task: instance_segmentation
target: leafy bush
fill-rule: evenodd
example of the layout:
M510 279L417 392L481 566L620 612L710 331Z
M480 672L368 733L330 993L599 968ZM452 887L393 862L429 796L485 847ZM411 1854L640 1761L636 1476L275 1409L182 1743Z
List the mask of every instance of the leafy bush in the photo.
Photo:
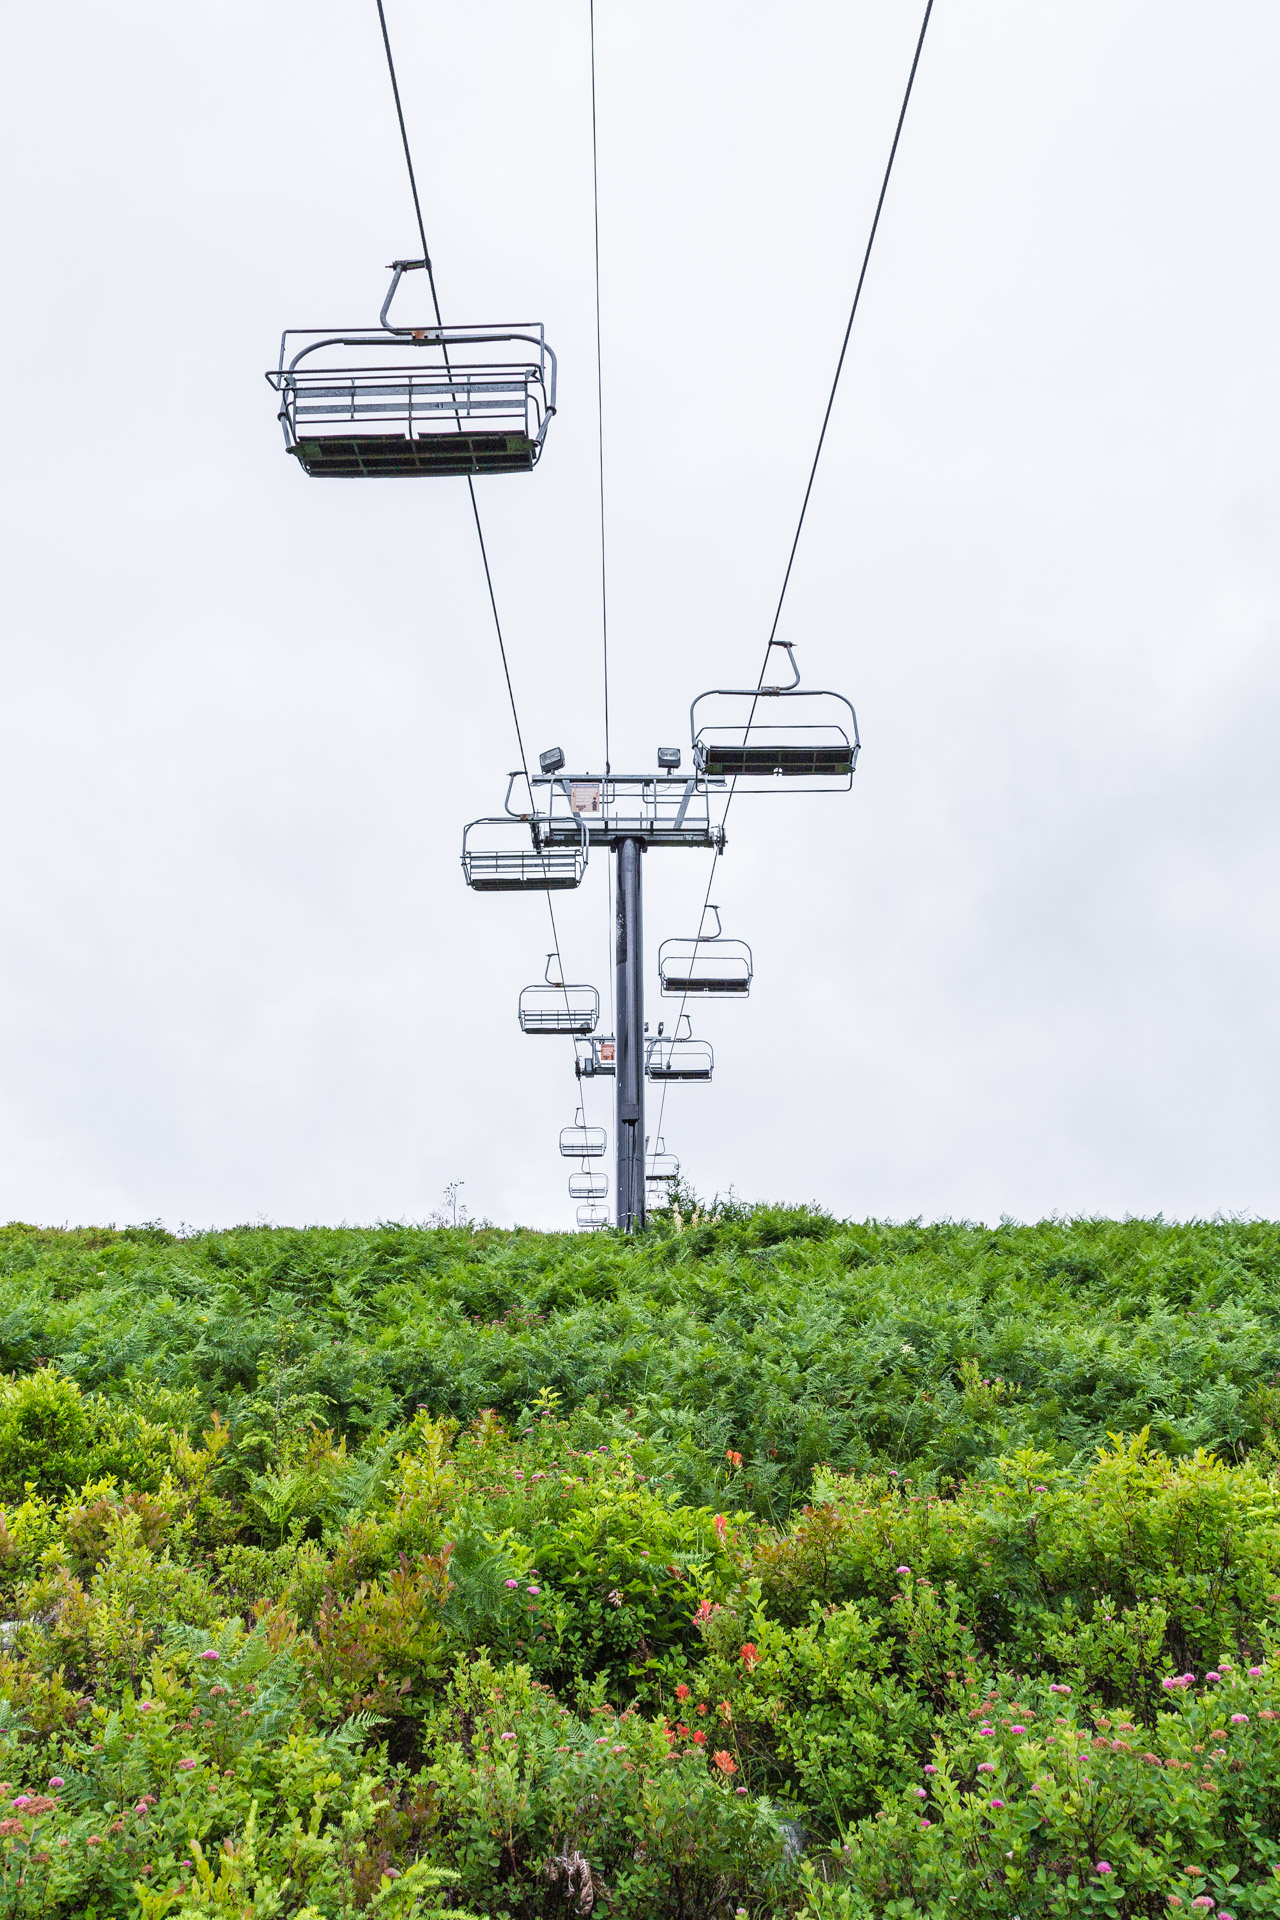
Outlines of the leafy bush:
M396 1228L343 1232L0 1231L0 1853L0 1913L99 1920L461 1915L521 1920L594 1911L664 1920L1110 1915L1280 1916L1279 1682L1280 1642L1280 1230L1268 1224L1051 1223L1034 1229L851 1225L805 1209L729 1207L691 1221L673 1211L638 1240Z

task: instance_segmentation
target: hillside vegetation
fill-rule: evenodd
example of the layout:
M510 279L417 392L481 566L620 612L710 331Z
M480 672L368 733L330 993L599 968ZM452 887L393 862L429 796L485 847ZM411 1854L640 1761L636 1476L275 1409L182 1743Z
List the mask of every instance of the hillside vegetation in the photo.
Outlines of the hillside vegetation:
M628 1920L870 1916L1280 1916L1280 1227L1265 1223L1058 1222L1000 1227L847 1224L803 1208L727 1209L712 1218L662 1218L637 1241L462 1228L217 1232L0 1230L0 1916L280 1917L609 1915Z

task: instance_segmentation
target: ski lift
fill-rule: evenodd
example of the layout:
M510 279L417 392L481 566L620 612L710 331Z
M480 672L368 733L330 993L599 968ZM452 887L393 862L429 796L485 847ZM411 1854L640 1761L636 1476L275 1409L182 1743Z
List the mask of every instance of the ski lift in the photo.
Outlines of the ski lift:
M646 1155L645 1175L646 1197L650 1203L660 1206L669 1205L679 1176L679 1161L677 1156L666 1151L664 1139L659 1135L654 1151Z
M598 991L590 984L569 985L551 978L552 963L557 957L552 952L548 957L544 983L533 984L523 989L519 997L519 1023L524 1034L587 1035L592 1033L599 1019L600 1000Z
M695 768L708 780L734 780L736 792L776 792L780 781L808 783L792 791L846 791L850 788L860 746L855 710L844 696L829 690L799 689L800 677L792 643L774 640L768 646L786 649L794 676L789 686L709 690L695 699L689 712ZM713 702L709 718L698 719L697 710L704 701ZM816 704L800 709L795 703L808 701Z
M607 1196L609 1189L609 1179L607 1174L587 1171L584 1166L583 1171L570 1175L568 1185L569 1195L571 1199L598 1201L602 1200Z
M723 937L718 907L708 904L707 911L715 915L715 933L664 940L659 947L658 963L661 993L668 997L705 996L744 997L749 993L753 972L752 950L744 941Z
M583 1161L604 1156L607 1139L605 1128L596 1126L587 1126L584 1122L584 1112L581 1106L576 1111L574 1125L560 1129L559 1150L562 1156Z
M393 326L387 315L403 275L428 265L423 259L392 262L393 278L379 317L380 331L291 329L282 334L279 365L265 377L280 397L279 417L287 450L312 477L387 477L490 474L530 470L537 463L556 404L556 359L539 324L485 327ZM350 348L358 351L359 364L352 364Z
M579 1079L599 1077L616 1077L616 1039L611 1036L594 1036L588 1039L575 1040L575 1074Z
M581 826L579 839L553 845L539 843L536 821L516 822L510 816L475 820L465 827L461 861L467 884L476 891L548 891L575 888L582 882L588 858L588 837L585 825Z
M714 1055L710 1042L692 1038L691 1025L688 1015L682 1015L678 1021L675 1036L666 1036L660 1023L658 1035L648 1040L645 1047L645 1071L649 1080L667 1082L710 1082L713 1073Z
M577 1206L576 1213L576 1224L580 1230L598 1231L607 1228L610 1223L608 1207L591 1204Z

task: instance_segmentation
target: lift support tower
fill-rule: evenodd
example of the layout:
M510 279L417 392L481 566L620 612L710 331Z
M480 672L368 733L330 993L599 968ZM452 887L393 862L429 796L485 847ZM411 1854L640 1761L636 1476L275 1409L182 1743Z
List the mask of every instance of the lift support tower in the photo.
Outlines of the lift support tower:
M724 829L712 821L712 804L725 798L727 782L704 774L679 774L679 752L668 748L659 754L663 771L656 775L569 775L559 772L532 777L532 825L540 848L573 847L585 830L589 847L606 846L615 857L616 1079L615 1136L616 1162L616 1224L622 1231L634 1231L645 1223L645 1105L647 1046L644 1020L642 874L645 854L666 846L724 850ZM509 800L518 776L513 775L508 788Z

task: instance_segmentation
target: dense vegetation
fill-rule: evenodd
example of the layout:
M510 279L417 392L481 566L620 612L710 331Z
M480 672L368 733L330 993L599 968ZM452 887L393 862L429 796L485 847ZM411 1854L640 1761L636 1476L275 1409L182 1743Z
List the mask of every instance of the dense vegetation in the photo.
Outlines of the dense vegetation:
M662 1220L635 1242L463 1228L222 1232L177 1239L158 1229L0 1233L0 1916L462 1916L858 1916L1280 1916L1280 1226L1067 1221L1000 1228L848 1225L809 1210L757 1208Z

